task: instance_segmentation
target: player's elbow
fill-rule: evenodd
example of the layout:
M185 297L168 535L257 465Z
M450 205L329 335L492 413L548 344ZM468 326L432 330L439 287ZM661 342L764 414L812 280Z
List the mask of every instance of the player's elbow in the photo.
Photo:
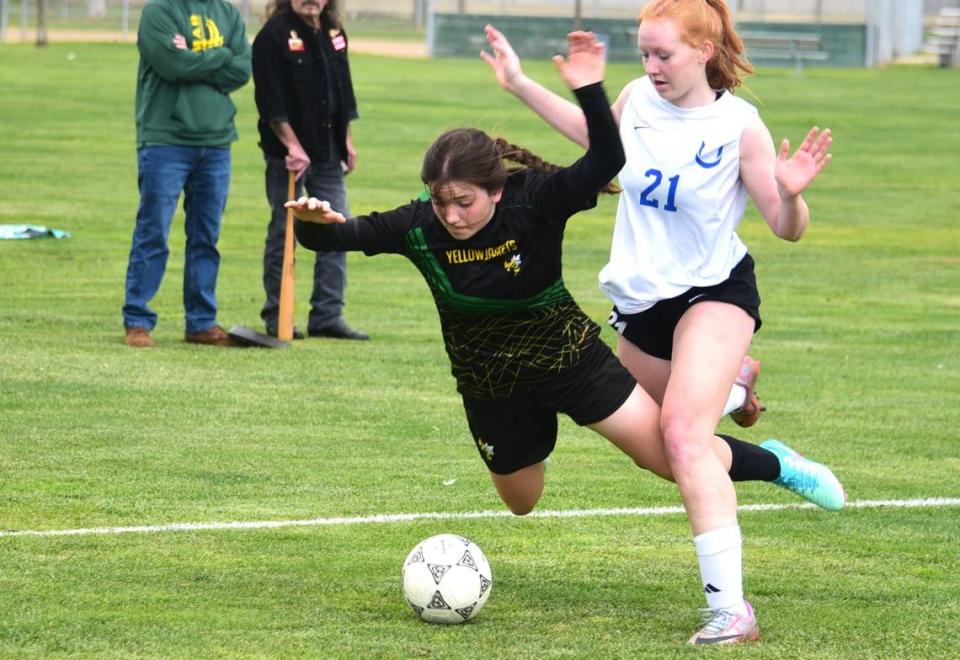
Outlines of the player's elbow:
M805 225L800 227L793 227L786 229L778 229L775 233L778 238L790 242L796 242L800 240L805 232Z

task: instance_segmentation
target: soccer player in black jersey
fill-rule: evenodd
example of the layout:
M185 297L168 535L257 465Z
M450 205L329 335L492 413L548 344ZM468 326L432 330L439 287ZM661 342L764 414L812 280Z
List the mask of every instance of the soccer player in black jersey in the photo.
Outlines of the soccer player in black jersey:
M474 129L456 129L442 134L426 152L420 176L430 193L428 201L415 201L390 211L346 219L322 200L302 198L286 203L297 214L296 235L301 244L312 250L361 250L369 256L384 253L404 254L422 273L436 302L445 346L474 440L503 502L518 516L533 510L544 486L544 461L555 447L558 412L606 437L638 465L666 479L672 479L660 429L658 405L634 380L599 336L601 328L580 309L564 285L561 270L562 239L566 221L577 212L595 206L598 191L612 189L611 183L626 159L602 84L604 69L603 47L590 33L573 32L568 57L555 57L560 74L574 93L586 117L590 145L585 155L567 168L546 163L528 151ZM775 480L780 475L777 460L752 445L726 436L714 436L713 449L734 480ZM504 160L525 166L507 170Z

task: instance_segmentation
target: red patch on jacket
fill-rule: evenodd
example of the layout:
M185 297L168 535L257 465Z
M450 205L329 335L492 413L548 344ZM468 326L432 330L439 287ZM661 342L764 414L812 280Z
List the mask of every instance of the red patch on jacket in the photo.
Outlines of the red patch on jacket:
M296 30L290 30L290 37L288 40L288 47L291 52L304 52L304 44L297 34Z

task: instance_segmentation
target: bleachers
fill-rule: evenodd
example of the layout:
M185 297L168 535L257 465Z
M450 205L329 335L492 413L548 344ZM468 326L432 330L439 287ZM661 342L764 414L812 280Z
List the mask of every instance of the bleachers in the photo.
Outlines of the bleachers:
M944 7L935 18L934 24L929 32L923 48L925 52L937 54L940 67L955 67L960 66L960 8Z
M789 60L793 62L797 73L802 72L804 61L823 61L829 59L829 54L822 49L822 40L819 34L811 33L789 32L770 30L749 30L739 32L747 51L747 56L752 60ZM626 30L627 36L632 42L636 42L637 32L637 27L631 27Z
M748 57L752 60L789 60L793 61L797 73L802 72L804 62L809 60L818 61L826 61L830 55L822 49L822 40L819 34L809 33L766 31L753 30L740 32L746 48Z

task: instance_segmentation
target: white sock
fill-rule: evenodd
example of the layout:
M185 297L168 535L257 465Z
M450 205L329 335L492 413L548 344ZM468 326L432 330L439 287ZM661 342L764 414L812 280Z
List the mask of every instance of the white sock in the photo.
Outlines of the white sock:
M746 401L747 391L745 387L735 383L732 387L726 404L723 413L724 416L742 407Z
M712 609L721 608L739 609L742 614L746 614L743 598L742 571L742 542L740 528L736 525L707 532L694 537L694 542L699 562L702 580L708 607Z

